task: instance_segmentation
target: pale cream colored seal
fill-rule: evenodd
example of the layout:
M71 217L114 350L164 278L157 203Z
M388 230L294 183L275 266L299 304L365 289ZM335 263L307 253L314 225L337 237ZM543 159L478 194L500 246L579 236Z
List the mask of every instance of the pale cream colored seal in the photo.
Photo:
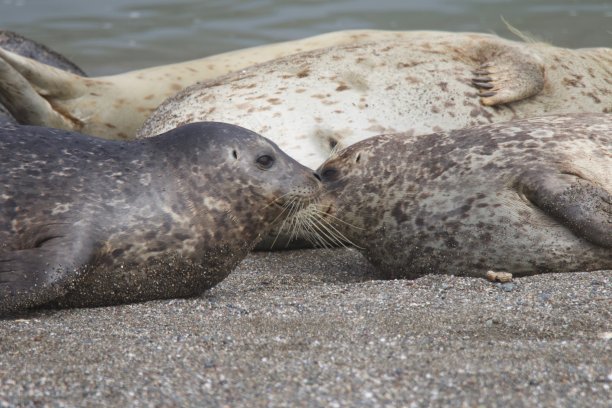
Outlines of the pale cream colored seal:
M200 81L204 81L266 61L296 53L335 45L406 37L419 34L416 32L401 32L366 30L352 30L325 34L299 40L278 43L229 52L185 62L148 68L111 76L87 77L72 74L4 50L0 48L0 101L5 102L21 123L62 128L110 139L131 139L147 117L162 101L188 86Z
M138 137L147 137L192 121L211 120L232 123L251 129L273 140L286 152L308 167L316 168L335 150L378 134L402 132L415 135L540 115L591 112L612 112L612 48L570 50L539 43L520 43L485 34L433 32L403 32L401 38L325 48L270 61L215 80L191 86L163 103L139 131Z
M610 99L612 51L606 48L573 50L541 44L508 41L492 35L425 31L397 31L353 30L329 33L304 39L240 50L182 63L150 68L113 76L86 78L66 73L28 59L0 50L0 101L5 102L20 122L69 129L106 138L131 139L145 119L163 100L195 82L208 80L280 57L332 46L357 46L310 54L324 59L319 62L308 56L293 57L225 78L226 89L243 84L256 86L236 93L235 97L259 97L259 105L245 99L241 103L215 102L193 107L193 111L179 112L173 123L216 110L213 120L217 120L223 105L225 120L234 123L239 115L247 115L251 118L241 124L261 129L267 127L283 137L292 138L296 129L286 133L287 126L278 127L278 117L253 112L260 108L287 119L283 123L309 124L308 129L299 129L312 139L307 144L325 143L323 158L327 157L329 143L346 145L346 130L363 133L344 118L337 116L338 106L319 106L332 101L326 96L341 93L349 101L348 118L355 112L352 107L366 107L379 123L366 126L368 135L388 130L439 130L432 124L441 121L441 128L465 126L482 122L481 114L492 115L491 120L514 118L515 103L500 109L484 108L480 105L495 105L523 99L527 102L518 105L517 117L551 113L612 110ZM384 57L390 50L381 49L383 54L367 54L363 60L354 55L377 51L375 44L397 45L393 61L385 65ZM405 119L401 127L383 121L393 112L378 113L390 107ZM311 115L311 107L327 108L325 115ZM373 92L383 103L367 103ZM191 90L194 96L209 84L203 84ZM472 85L478 86L483 92L480 102ZM318 121L313 139L313 125L302 118ZM301 89L309 89L301 98L295 98ZM271 76L266 73L275 69L282 70ZM248 80L245 75L253 75L258 82ZM304 76L306 67L314 74ZM441 99L443 104L427 105ZM464 111L480 117L465 116Z

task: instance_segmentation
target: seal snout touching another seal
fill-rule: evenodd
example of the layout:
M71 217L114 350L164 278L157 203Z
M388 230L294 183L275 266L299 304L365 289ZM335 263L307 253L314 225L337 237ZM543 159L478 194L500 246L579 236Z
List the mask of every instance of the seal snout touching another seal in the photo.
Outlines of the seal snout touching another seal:
M485 277L489 270L511 273L516 276L540 273L603 270L612 268L612 114L577 114L561 116L547 116L413 137L405 134L384 135L365 140L340 151L324 163L317 171L324 185L324 191L315 211L309 205L303 212L317 212L337 229L336 237L360 247L365 256L389 278L419 276L430 272Z
M321 192L320 182L311 170L294 161L271 142L255 133L233 125L212 122L190 124L146 140L134 142L109 141L55 129L8 125L0 128L0 159L3 164L0 181L0 315L50 303L60 306L97 306L165 298L194 296L221 281L269 230Z

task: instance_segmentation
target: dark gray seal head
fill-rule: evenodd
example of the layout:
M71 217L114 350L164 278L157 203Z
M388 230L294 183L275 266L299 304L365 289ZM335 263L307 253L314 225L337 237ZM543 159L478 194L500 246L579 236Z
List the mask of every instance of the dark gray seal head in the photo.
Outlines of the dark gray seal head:
M36 42L11 31L4 30L0 30L0 48L13 52L20 55L57 68L85 77L87 76L84 71L75 64L59 53L50 49L44 45ZM0 102L0 125L12 123L15 124L17 121L3 104Z
M578 114L533 118L415 137L404 134L385 135L368 139L337 153L318 169L325 191L317 206L310 206L299 216L303 219L316 218L319 225L327 225L327 235L334 239L354 243L386 278L416 277L430 272L484 277L488 270L513 273L517 276L540 273L612 269L612 114ZM311 235L321 236L310 226Z
M269 230L271 226L292 212L291 208L319 193L320 182L312 171L293 160L270 141L248 130L228 124L209 122L184 126L148 140L130 142L110 141L50 128L15 126L0 127L0 159L3 164L0 181L0 312L5 314L51 302L60 306L97 306L165 298L195 296L221 281Z

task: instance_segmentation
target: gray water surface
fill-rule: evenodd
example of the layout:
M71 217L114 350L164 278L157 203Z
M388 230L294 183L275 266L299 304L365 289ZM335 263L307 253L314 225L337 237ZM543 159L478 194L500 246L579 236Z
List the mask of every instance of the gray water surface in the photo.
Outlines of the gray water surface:
M515 38L505 26L502 17L521 30L556 45L568 47L612 46L612 0L426 0L342 0L338 1L238 0L200 1L192 0L172 1L148 0L0 0L0 27L15 31L44 43L66 55L92 75L110 74L143 67L186 60L240 48L309 36L336 30L363 28L406 30L428 29L435 30L492 32L510 38Z

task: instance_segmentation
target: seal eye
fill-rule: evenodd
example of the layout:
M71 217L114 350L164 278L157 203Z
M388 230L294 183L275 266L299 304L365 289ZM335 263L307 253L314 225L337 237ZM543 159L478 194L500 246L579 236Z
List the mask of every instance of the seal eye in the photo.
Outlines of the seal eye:
M333 168L329 168L324 170L321 174L321 178L326 181L333 181L337 178L339 173L337 169Z
M257 163L261 168L268 169L272 166L274 162L274 158L268 155L261 155L263 156L259 156L256 160Z

